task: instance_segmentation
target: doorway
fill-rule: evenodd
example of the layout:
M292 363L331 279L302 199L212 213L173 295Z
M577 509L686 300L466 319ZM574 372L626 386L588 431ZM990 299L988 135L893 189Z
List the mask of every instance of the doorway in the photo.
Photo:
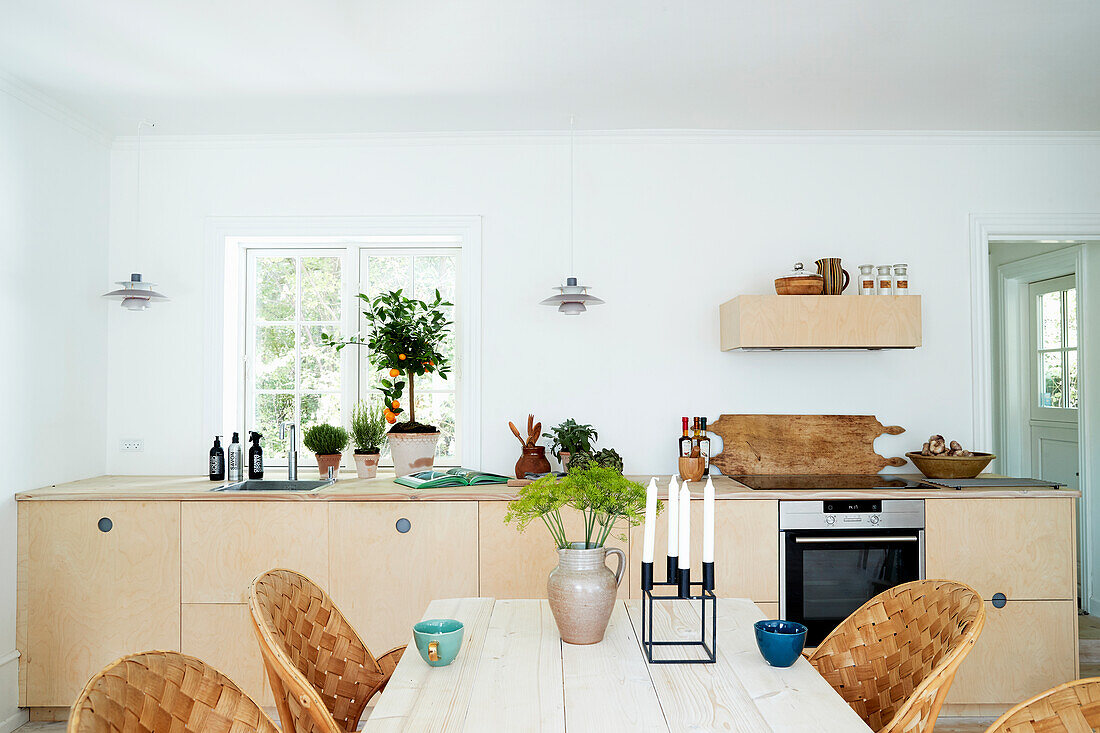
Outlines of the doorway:
M989 242L991 285L991 332L994 343L994 451L999 457L996 470L1009 475L1055 481L1075 490L1081 488L1080 445L1081 399L1084 376L1079 369L1083 323L1079 311L1080 294L1077 274L1083 254L1083 242ZM1086 505L1083 496L1077 507L1078 597L1083 607L1087 607L1088 571Z

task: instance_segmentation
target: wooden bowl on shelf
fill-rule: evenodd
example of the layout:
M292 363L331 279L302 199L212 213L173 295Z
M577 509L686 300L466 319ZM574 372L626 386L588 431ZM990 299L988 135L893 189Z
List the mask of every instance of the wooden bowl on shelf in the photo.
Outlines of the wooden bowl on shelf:
M991 453L980 453L976 452L971 456L954 456L940 455L926 456L918 452L906 452L906 457L929 479L967 479L977 477L996 456Z
M821 276L792 276L775 279L775 290L778 295L823 295L824 281Z

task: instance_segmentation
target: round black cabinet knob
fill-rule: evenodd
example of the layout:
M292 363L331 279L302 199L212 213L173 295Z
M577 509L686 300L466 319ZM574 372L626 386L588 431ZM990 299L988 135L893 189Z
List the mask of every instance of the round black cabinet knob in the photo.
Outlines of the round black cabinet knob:
M408 533L411 529L411 522L406 518L399 518L396 523L396 528L399 533Z
M1005 594L997 592L992 597L992 604L995 608L1000 609L1004 607L1007 603L1007 599Z
M113 527L113 521L107 517L103 517L98 520L97 526L100 531L104 533L110 532Z

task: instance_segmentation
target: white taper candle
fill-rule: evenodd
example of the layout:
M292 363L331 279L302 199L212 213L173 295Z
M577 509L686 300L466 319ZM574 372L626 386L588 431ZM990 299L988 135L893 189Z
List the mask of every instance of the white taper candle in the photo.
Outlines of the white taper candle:
M691 518L690 505L690 495L689 482L685 481L680 490L679 503L679 553L678 568L683 569L690 568L690 522Z
M712 481L709 477L704 488L703 501L703 538L702 563L714 563L714 557L715 490Z
M675 557L679 551L678 536L678 488L675 476L671 476L669 484L668 491L668 536L667 555L670 557Z
M657 509L657 487L655 478L651 478L646 491L646 498L644 524L642 561L646 563L653 563L655 537L655 525Z

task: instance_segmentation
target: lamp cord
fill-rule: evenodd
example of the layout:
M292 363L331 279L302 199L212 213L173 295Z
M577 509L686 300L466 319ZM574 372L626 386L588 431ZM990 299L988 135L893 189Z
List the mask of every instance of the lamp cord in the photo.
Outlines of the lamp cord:
M135 216L135 223L134 227L135 233L135 249L141 249L141 200L142 196L141 191L142 165L142 131L144 127L155 127L155 123L146 120L142 120L138 122L137 143L136 187Z
M575 174L574 169L575 141L575 115L570 115L570 177L569 194L570 200L569 204L570 222L569 251L569 270L567 277L575 276L574 263L574 181Z

